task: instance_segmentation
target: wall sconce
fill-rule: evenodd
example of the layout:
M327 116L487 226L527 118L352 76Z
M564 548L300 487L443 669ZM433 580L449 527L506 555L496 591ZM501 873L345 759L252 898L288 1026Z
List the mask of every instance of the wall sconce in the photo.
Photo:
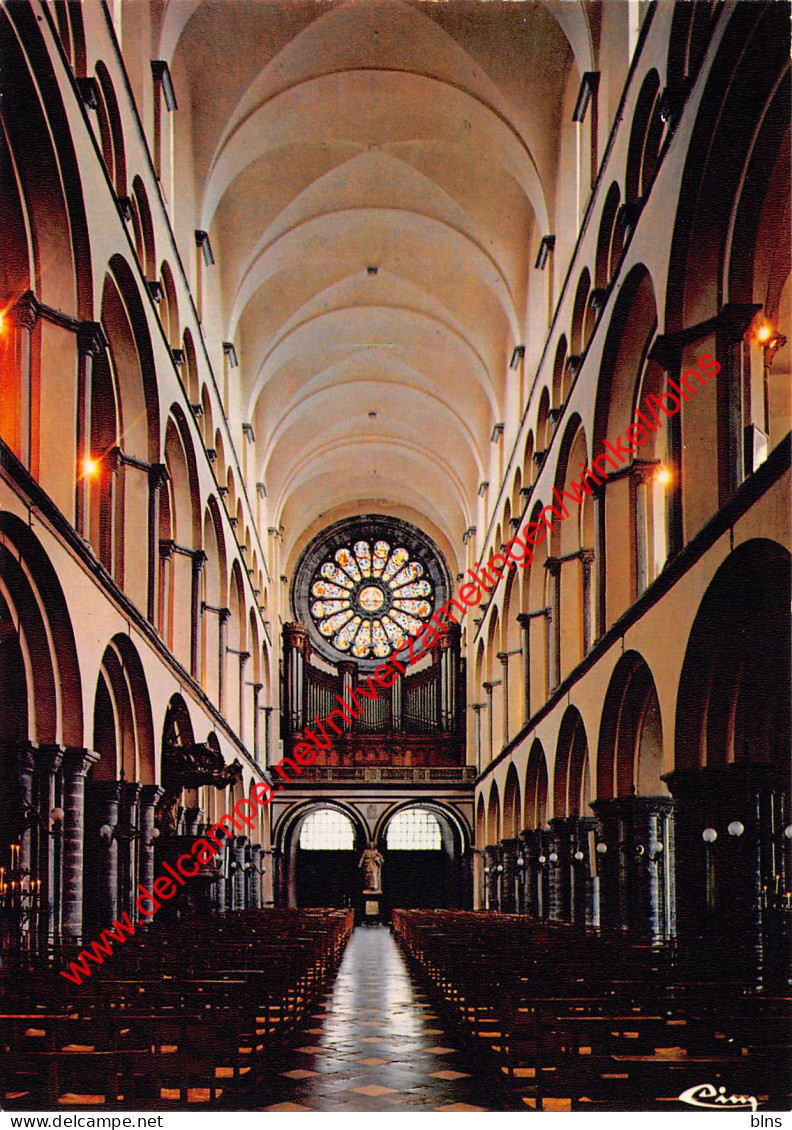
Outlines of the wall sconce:
M792 839L792 824L790 824L785 827L784 832L784 836L788 839Z
M521 852L518 856L516 861L518 867L524 867L526 862L524 857Z
M714 843L717 839L717 831L711 827L703 829L702 838L708 845Z
M509 369L513 371L518 370L520 362L525 357L525 345L519 344L514 347L509 364Z
M577 850L574 854L574 859L579 862L583 861L585 857L583 851Z
M503 871L503 866L502 864L498 864L496 868L496 871L500 873L501 872Z
M732 837L738 837L742 836L745 830L744 826L740 821L737 820L730 822L727 828L728 834Z
M62 830L61 827L65 818L65 814L63 809L59 807L55 807L50 811L51 833L54 834Z
M606 842L599 842L596 846L596 851L599 855L603 855L607 853L608 849Z
M551 852L548 857L550 863L554 864L558 862L558 856L556 852Z
M546 857L544 855L540 855L538 858L538 862L540 865L544 865L547 861Z
M651 859L653 860L662 854L664 850L664 846L662 842L658 841L652 841L649 845L649 854Z

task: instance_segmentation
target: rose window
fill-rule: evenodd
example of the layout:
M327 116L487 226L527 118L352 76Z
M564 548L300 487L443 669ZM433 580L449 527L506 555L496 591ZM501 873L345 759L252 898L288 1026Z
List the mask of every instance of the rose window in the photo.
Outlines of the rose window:
M432 615L434 604L434 587L423 564L412 557L408 549L380 539L372 543L360 539L352 544L338 548L314 572L310 587L310 612L317 630L338 650L360 659L372 658L385 659L408 638L419 635Z

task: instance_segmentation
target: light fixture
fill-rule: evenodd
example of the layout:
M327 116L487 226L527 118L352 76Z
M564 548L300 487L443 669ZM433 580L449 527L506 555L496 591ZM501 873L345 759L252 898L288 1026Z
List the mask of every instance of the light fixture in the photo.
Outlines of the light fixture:
M596 93L598 89L600 76L599 72L585 72L582 77L581 84L572 117L572 122L580 122L584 121L591 97Z
M714 828L708 827L703 830L702 835L702 839L708 844L714 843L717 839L717 832Z
M99 828L99 833L101 838L108 841L112 840L113 836L113 831L112 827L108 824L104 824Z
M733 837L739 837L744 833L745 829L743 824L739 821L735 820L735 821L730 822L727 828L728 834Z
M550 862L554 863L558 862L558 856L556 852L551 852L548 857Z
M540 855L538 858L538 862L540 865L544 865L547 861L546 857L544 855Z
M663 843L657 840L650 842L649 847L650 856L655 857L663 852Z
M228 360L229 367L233 369L238 367L238 359L234 343L226 341L222 343L223 351Z
M790 824L785 827L784 832L784 836L788 839L792 839L792 824Z
M0 333L2 333L4 328L5 312L0 310Z
M668 485L672 480L672 474L669 468L668 468L662 464L656 469L654 476L654 481L663 486Z
M53 824L59 824L63 822L65 816L64 809L55 806L50 812L50 819Z
M607 844L603 842L599 842L596 847L596 850L598 854L602 855L606 854L608 849Z
M518 370L520 362L525 357L525 345L521 344L517 344L514 348L509 365L510 370L514 371Z
M99 469L99 461L90 456L86 456L83 460L83 472L86 477L90 478L95 477Z
M762 323L758 328L755 335L758 342L763 344L767 342L771 336L772 332L771 327L766 323Z
M584 853L578 849L574 854L574 858L579 862L584 860Z

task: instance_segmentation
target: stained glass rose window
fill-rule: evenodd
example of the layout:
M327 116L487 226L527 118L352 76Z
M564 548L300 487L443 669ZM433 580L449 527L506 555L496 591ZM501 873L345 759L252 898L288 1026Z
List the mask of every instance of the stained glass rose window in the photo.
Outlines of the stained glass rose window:
M385 659L410 636L417 637L431 617L434 608L435 594L427 569L406 547L383 539L366 541L361 539L335 549L314 571L310 585L310 613L318 632L338 650L358 659Z

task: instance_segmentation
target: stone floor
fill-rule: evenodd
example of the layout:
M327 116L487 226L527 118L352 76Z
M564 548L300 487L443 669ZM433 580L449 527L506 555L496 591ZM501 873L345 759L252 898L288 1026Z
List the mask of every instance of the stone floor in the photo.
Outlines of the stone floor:
M263 1093L252 1096L252 1108L273 1111L473 1111L500 1110L496 1079L475 1067L469 1055L459 1048L458 1036L440 1021L419 984L409 971L403 957L388 928L357 927L349 941L336 981L310 1020L277 1055Z

